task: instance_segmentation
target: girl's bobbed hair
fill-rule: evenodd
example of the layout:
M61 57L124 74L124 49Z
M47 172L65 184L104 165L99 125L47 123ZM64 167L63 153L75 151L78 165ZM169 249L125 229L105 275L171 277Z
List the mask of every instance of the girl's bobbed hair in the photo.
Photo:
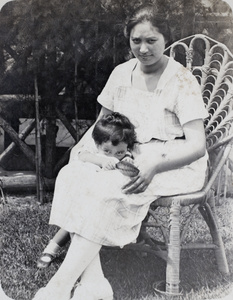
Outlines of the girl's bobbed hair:
M126 20L126 24L124 30L125 37L128 38L130 37L131 30L138 24L146 22L150 22L153 26L157 28L159 32L163 35L166 42L170 41L171 37L171 34L168 22L166 16L163 12L159 11L158 6L154 4L155 5L145 5L138 7L130 17Z
M129 120L127 117L117 112L113 112L113 113L105 115L100 119L98 120L93 129L92 136L96 144L100 145L104 142L112 141L111 142L113 146L117 146L121 142L125 142L128 146L128 150L132 150L136 141L136 137L135 128L133 124Z

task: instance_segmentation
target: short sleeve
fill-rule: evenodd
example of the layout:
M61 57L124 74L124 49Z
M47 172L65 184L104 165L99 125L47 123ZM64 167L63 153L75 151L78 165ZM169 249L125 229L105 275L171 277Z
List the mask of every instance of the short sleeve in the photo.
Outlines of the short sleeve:
M181 125L193 120L198 119L204 119L208 117L208 113L205 107L201 92L201 89L194 75L190 74L192 73L183 67L178 74L177 79L178 96L175 105L174 109L176 114L179 119Z
M116 87L119 86L120 82L119 81L119 77L120 75L118 71L118 70L117 66L112 72L110 75L106 84L99 96L98 95L97 101L104 107L112 111L114 110L114 95Z
M114 68L114 69L110 75L108 80L105 86L100 94L97 99L98 102L104 107L110 110L114 111L114 97L119 87L122 87L131 86L131 77L132 71L138 61L134 58L132 59L119 65Z

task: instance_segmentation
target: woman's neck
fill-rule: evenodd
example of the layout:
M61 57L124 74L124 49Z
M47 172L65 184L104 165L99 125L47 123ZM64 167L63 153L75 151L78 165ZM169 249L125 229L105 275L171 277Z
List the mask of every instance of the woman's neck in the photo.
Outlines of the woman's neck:
M140 69L142 73L150 75L151 74L157 74L157 73L161 74L167 66L168 58L169 57L163 56L162 57L159 61L152 65L146 65L140 64Z
M137 64L136 68L133 72L132 77L132 86L137 88L141 90L153 92L156 89L161 76L164 71L166 67L168 62L168 58L167 56L163 56L160 61L153 65L147 65Z

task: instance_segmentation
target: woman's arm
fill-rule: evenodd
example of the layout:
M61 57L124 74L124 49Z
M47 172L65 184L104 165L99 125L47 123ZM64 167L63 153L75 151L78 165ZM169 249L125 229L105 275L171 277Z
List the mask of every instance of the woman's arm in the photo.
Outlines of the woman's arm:
M119 160L113 157L108 157L104 155L101 155L97 153L92 153L88 151L84 151L79 154L79 159L85 162L89 162L99 166L100 167L108 170L115 169L115 166L116 164ZM102 107L98 117L95 123L104 115L112 112L108 109L104 107ZM92 126L90 133L92 133L93 128Z
M166 142L164 146L164 153L161 154L160 160L155 163L155 169L154 167L155 174L158 173L174 169L177 169L193 162L204 156L206 152L206 140L203 122L201 119L197 120L191 121L183 125L184 134L186 139L178 139Z
M185 139L179 139L165 142L163 151L160 154L156 153L154 157L150 157L150 159L143 160L143 164L138 166L140 171L139 175L131 180L128 184L123 187L123 191L130 194L133 193L139 193L145 191L148 186L155 175L156 174L167 171L180 168L193 162L205 155L206 149L206 142L203 121L200 119L197 120L191 121L183 125Z
M93 149L94 143L92 136L93 127L94 127L96 122L105 114L107 114L113 112L104 107L102 107L99 114L97 119L95 123L89 128L82 138L73 148L70 155L70 159L69 162L73 161L74 160L80 155L78 154L82 151L82 147L83 148L87 149L89 144L91 149L92 147Z
M102 107L99 114L97 119L96 122L104 115L113 113L112 112L112 111L104 107Z

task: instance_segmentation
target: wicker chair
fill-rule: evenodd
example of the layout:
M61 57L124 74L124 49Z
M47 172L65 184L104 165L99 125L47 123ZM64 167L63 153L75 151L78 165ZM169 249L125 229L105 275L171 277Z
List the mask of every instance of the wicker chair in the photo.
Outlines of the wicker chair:
M226 161L230 152L233 135L232 125L233 119L233 102L232 98L233 86L233 56L224 44L222 44L204 35L197 34L176 42L166 49L165 53L173 57L189 69L196 77L201 87L204 102L209 113L209 117L205 121L205 125L207 148L210 157L209 172L208 180L202 190L194 193L160 198L151 205L148 216L143 224L141 232L142 240L135 245L131 244L124 247L127 249L135 249L154 253L166 261L166 282L165 293L172 295L179 295L180 291L179 283L180 261L180 253L182 249L213 249L215 254L219 271L228 273L229 271L223 243L219 230L216 218L215 206L216 192L216 180ZM212 243L207 244L203 242L189 244L185 243L185 237L194 212L199 210L208 226L212 239ZM158 221L158 215L156 214L158 207L166 207L169 213L169 224L167 231L162 221ZM159 228L164 241L161 243L152 238L153 227ZM191 208L185 223L181 225L181 208L185 206Z

